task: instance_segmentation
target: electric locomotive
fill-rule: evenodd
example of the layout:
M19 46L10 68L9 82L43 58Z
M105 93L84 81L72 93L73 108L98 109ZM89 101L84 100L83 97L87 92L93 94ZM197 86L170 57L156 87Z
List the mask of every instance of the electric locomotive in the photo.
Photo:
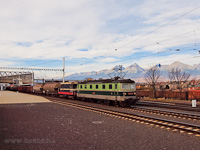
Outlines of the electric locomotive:
M94 80L79 82L77 88L77 98L80 99L88 99L96 101L100 101L104 103L106 103L110 105L119 105L123 106L135 104L138 100L136 97L136 85L134 81L130 79L103 79L99 80Z
M65 83L61 83L61 85L58 91L58 95L62 97L65 97L75 99L77 95L77 86L78 82L63 82Z

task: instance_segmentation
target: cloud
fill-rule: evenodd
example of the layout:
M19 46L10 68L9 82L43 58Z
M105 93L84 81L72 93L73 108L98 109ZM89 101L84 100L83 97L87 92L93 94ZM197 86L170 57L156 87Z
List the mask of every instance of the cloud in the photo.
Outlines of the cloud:
M66 56L70 60L73 67L69 68L72 72L83 71L99 70L113 67L118 63L122 63L128 65L137 61L139 65L146 66L158 62L163 59L162 55L156 58L150 56L146 58L139 57L138 53L153 54L170 49L174 50L178 48L182 49L188 46L194 47L195 43L197 44L200 39L200 30L197 29L200 25L200 20L198 16L200 9L198 9L173 22L162 28L159 27L196 7L200 3L196 0L191 1L187 0L164 1L144 0L139 2L135 0L121 1L117 0L111 1L76 0L72 1L61 0L57 1L53 0L49 1L45 0L27 1L23 0L15 1L8 0L3 2L0 7L0 30L1 34L0 41L0 59L6 58L12 60L16 59L23 61L28 59L35 60L41 59L44 60L59 59ZM172 58L171 52L165 54L169 61L180 57L176 55ZM81 66L76 64L82 64L81 59L88 59L92 64L83 65ZM130 56L134 56L135 60L119 62L126 58ZM145 36L144 35L158 28L160 29ZM184 55L192 56L189 51L187 55L185 50ZM187 32L191 32L182 36L177 36ZM6 63L8 66L13 64ZM72 63L74 59L76 62ZM192 63L190 60L188 63Z
M16 65L17 62L12 61L8 61L2 60L0 62L0 66L2 67L6 67Z
M172 63L176 61L179 61L183 63L192 65L197 64L198 64L197 61L200 58L193 55L187 54L173 54L168 56L154 57L156 56L152 57L144 58L139 60L139 62L137 62L141 67L145 68L149 68L156 65L156 64L167 65Z

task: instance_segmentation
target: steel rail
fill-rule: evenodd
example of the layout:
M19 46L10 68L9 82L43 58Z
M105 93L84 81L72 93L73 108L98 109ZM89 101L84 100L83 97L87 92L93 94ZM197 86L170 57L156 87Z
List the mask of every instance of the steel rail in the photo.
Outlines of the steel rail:
M190 111L200 112L200 108L199 107L195 108L187 107L190 105L186 106L182 106L178 105L180 106L173 105L159 104L156 103L152 104L154 103L141 102L137 102L136 106L137 105L147 106L158 107L173 109L185 110Z
M173 111L162 110L150 108L152 109L149 108L146 108L142 107L132 106L133 109L127 109L130 110L138 110L148 112L163 114L169 115L173 116L182 117L193 119L199 120L200 122L200 115L189 113L185 113Z
M183 103L179 102L181 103L177 102L170 102L158 101L144 100L140 100L141 103L145 103L158 104L169 105L176 106L174 105L179 106L191 106L191 103Z

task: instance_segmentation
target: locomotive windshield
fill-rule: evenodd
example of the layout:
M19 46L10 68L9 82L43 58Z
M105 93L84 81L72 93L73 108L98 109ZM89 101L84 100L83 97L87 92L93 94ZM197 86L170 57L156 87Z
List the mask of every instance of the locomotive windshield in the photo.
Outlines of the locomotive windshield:
M62 83L61 88L70 88L70 84L63 84Z
M123 83L121 87L123 88L121 89L135 89L136 87L134 83L128 83L130 84L124 83Z
M77 84L63 84L62 83L61 88L73 89L76 89L77 88Z
M76 89L77 88L77 84L73 84L73 89Z

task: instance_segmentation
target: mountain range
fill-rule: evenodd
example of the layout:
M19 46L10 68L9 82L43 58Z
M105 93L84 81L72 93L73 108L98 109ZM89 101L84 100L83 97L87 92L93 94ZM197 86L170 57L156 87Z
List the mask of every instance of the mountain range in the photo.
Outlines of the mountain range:
M200 79L200 64L196 64L192 66L191 66L177 61L169 65L162 65L158 68L161 72L161 79L166 80L168 79L168 70L172 68L178 68L190 74L191 74L190 80L191 79ZM98 72L94 71L90 72L86 72L76 73L65 77L65 80L83 80L87 78L97 79L101 78L103 79L110 78L115 76L119 76L119 72L113 71L113 67L112 69L108 69L99 71ZM126 68L123 68L123 71L122 76L124 76L124 78L127 78L135 80L137 82L143 82L145 73L149 68L147 69L145 69L141 67L137 64L136 63L131 65Z

